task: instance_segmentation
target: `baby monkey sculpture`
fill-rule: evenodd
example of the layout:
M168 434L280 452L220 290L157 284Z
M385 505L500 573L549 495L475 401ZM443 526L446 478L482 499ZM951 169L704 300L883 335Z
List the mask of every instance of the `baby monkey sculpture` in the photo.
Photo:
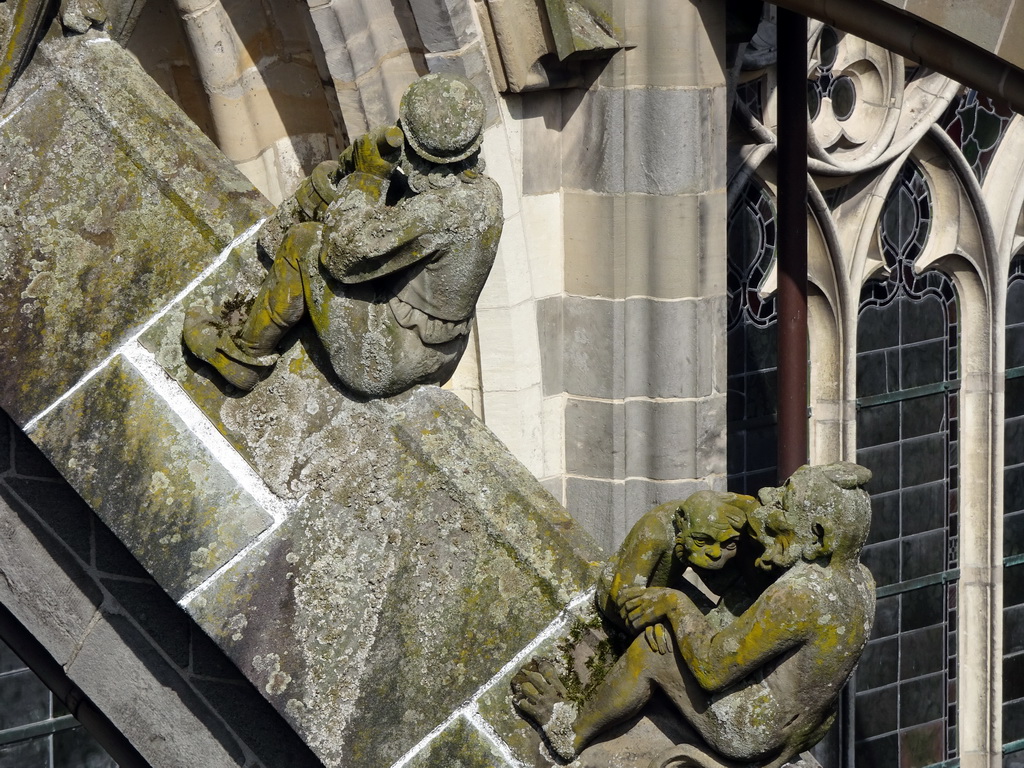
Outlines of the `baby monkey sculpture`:
M392 396L417 384L442 383L451 377L466 347L475 305L494 260L502 227L501 190L483 173L479 153L486 110L481 94L466 78L434 73L415 81L402 96L398 126L384 127L358 138L338 160L322 163L259 233L259 244L274 260L269 273L241 323L225 308L214 314L197 305L186 313L183 335L186 346L239 390L251 391L278 359L276 349L284 334L307 314L337 376L348 390L367 397Z
M634 639L595 690L580 704L571 702L552 662L534 659L512 679L513 703L541 728L554 753L569 761L605 732L639 714L657 690L663 693L693 734L693 739L653 758L649 768L750 766L779 768L816 744L834 721L839 691L852 673L867 640L874 617L874 582L858 559L868 533L871 511L868 495L861 487L870 477L869 470L850 463L800 468L783 487L761 489L759 502L750 496L706 491L653 509L634 526L598 587L598 606L605 619ZM721 598L716 606L683 577L689 567Z

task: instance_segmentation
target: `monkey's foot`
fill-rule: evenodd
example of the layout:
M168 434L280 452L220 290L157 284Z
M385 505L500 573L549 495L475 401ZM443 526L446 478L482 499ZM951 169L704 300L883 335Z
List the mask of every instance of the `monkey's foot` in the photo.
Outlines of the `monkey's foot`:
M577 717L577 706L568 700L568 694L551 662L545 659L533 658L511 680L514 704L524 715L532 720L542 729L553 751L566 760L571 760L576 754L574 725Z
M213 366L227 382L244 391L251 391L259 381L262 370L271 367L276 363L277 355L258 357L249 354L239 348L232 339L228 331L219 329L216 319L200 307L194 306L187 311L183 331L183 339L186 345L197 357Z

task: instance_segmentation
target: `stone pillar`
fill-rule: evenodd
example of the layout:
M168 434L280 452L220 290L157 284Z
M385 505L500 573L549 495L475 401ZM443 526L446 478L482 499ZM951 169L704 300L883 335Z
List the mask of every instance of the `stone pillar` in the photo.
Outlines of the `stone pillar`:
M392 123L397 119L399 101L406 87L419 76L427 72L422 43L415 19L406 0L387 2L380 0L308 0L310 13L323 50L329 75L336 90L346 131L353 138L375 126Z
M618 4L617 19L634 48L615 55L590 87L523 95L524 201L560 193L563 209L564 289L537 304L545 402L558 401L564 422L564 462L560 478L548 478L548 485L563 484L567 508L607 547L616 547L636 519L651 506L704 487L723 485L725 472L726 78L724 65L725 7L706 0L681 5L667 0Z
M333 119L302 16L292 4L278 0L252 8L250 3L214 0L173 0L181 16L200 80L208 96L213 136L219 147L261 192L276 204L289 195L318 162L338 152ZM136 49L145 45L144 39L132 41Z

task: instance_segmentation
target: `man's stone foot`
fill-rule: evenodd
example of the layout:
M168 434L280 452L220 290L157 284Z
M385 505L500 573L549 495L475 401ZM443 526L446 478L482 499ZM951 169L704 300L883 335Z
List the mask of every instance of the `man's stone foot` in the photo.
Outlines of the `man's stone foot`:
M535 722L543 731L553 751L566 760L571 760L576 754L574 727L577 715L576 705L568 700L568 695L552 663L548 660L535 658L526 664L512 679L513 703L523 714Z
M259 381L261 370L274 364L277 356L268 356L264 358L254 358L240 350L230 337L227 331L221 330L213 317L199 306L193 306L187 311L183 331L183 338L186 345L197 357L214 367L226 381L237 388L246 392L251 391Z
M736 764L726 761L711 750L694 745L679 745L668 750L657 757L649 764L648 768L738 768Z

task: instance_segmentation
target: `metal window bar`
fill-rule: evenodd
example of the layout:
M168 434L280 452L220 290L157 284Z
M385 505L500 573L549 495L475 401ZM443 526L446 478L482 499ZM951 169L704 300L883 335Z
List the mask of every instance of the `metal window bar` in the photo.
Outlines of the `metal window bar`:
M876 588L876 597L882 598L905 593L940 584L948 584L958 581L960 574L960 568L955 568L938 573Z
M857 409L905 401L935 394L960 391L961 379L957 378L946 381L913 387L897 391L862 397L855 400ZM1019 375L1024 376L1024 368L1022 368Z
M728 422L727 427L731 429L753 429L770 426L774 426L777 422L776 416L773 414L771 415L755 417L736 421Z
M82 725L71 715L65 715L53 719L19 726L0 731L0 746L3 746L79 727Z
M1003 745L1002 750L1003 755L1024 751L1024 739L1020 739Z

